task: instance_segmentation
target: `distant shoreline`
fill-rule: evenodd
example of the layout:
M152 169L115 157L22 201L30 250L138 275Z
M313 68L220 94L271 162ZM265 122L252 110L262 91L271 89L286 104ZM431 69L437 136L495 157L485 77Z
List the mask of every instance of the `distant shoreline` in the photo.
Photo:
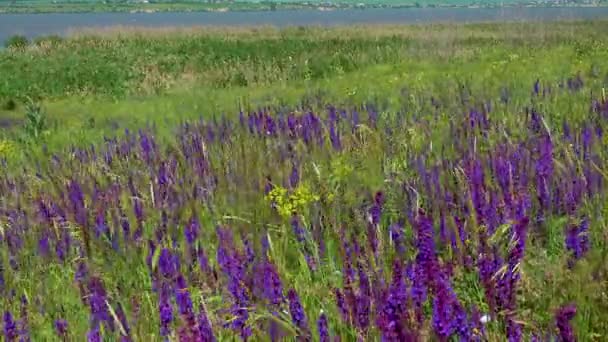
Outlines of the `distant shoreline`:
M476 4L463 5L447 4L431 4L427 5L405 4L345 4L341 3L329 4L295 3L284 3L262 2L257 3L241 2L194 5L190 3L181 3L167 4L163 3L155 4L122 5L118 6L99 4L56 4L9 7L5 5L0 7L0 14L49 14L60 13L64 14L93 13L129 13L133 14L140 13L189 13L202 12L211 13L240 12L264 12L294 10L302 10L333 11L337 10L396 9L446 8L463 9L532 8L595 8L608 7L608 1L591 4L567 3L558 4L544 3L527 3L496 5L488 4L484 5Z
M31 40L47 36L64 36L70 32L105 29L115 27L132 28L159 29L175 27L181 30L193 27L203 27L207 29L211 27L274 27L278 28L322 26L384 25L478 23L508 22L575 21L587 21L591 20L608 21L608 6L592 8L580 7L519 7L487 8L404 8L400 9L372 8L367 10L347 9L324 11L315 9L264 11L253 12L237 11L229 11L224 13L204 12L158 12L150 14L110 13L62 13L40 14L0 14L0 44L10 38L18 36Z

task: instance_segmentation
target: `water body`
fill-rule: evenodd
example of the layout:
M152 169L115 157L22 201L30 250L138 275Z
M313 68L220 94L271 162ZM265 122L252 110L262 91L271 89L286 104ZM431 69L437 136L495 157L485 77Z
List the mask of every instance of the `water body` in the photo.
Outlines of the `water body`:
M565 8L466 8L380 9L320 11L316 10L284 10L272 12L222 12L160 13L112 13L56 14L0 14L0 43L12 35L19 34L32 38L44 35L57 34L61 35L85 27L103 27L119 25L152 27L208 25L223 26L239 26L270 25L278 27L316 25L327 26L345 24L396 24L444 22L517 21L544 21L564 19L583 19L608 18L608 7L593 8L577 7Z

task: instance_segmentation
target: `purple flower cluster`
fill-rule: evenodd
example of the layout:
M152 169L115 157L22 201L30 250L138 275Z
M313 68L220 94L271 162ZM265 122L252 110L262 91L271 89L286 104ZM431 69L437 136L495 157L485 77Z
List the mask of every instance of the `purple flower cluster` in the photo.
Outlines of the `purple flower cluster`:
M577 340L575 336L573 328L571 324L571 320L573 319L576 314L576 305L570 304L561 308L556 312L555 317L556 323L559 333L559 341L564 342L574 342Z
M589 239L588 235L589 225L589 221L586 217L582 221L577 224L571 224L567 227L566 236L566 247L572 254L573 259L569 261L571 267L575 261L583 257L589 249Z
M493 106L510 104L508 91L501 95L503 104L487 103L472 109L466 90L461 93L466 115L384 117L381 108L370 104L345 110L329 106L326 115L302 108L293 111L264 109L240 115L239 123L225 117L182 124L177 130L175 144L163 144L152 128L131 132L88 148L73 148L69 154L51 157L52 170L40 171L45 186L32 185L27 174L0 174L0 294L7 298L17 297L13 288L31 267L46 266L64 270L89 317L87 340L113 339L127 341L142 339L142 326L152 322L156 331L144 333L167 340L208 341L225 338L313 341L360 340L404 341L439 340L485 341L500 332L509 341L526 340L531 332L521 321L522 281L530 248L543 248L548 232L565 231L563 251L570 269L591 250L595 216L588 208L605 197L603 132L608 122L608 103L596 99L592 106L593 121L563 123L560 134L551 131L544 114L534 107L509 127L492 112ZM28 341L35 336L29 326L42 321L25 296L2 314L5 341ZM291 193L304 184L315 192L315 199L287 220L268 206L266 195L282 184ZM47 305L55 310L49 322L60 340L84 339L53 299ZM574 305L561 308L554 317L562 341L574 341ZM445 134L428 146L402 146L411 125L421 137L432 139L425 128L445 125ZM367 129L383 150L383 165L367 165L360 161L372 144ZM352 181L346 182L330 160L335 157L352 168ZM533 87L534 103L552 91L538 80ZM584 88L581 76L567 80L569 94ZM389 171L388 165L408 165L406 172ZM305 260L309 269L299 273L300 260ZM464 280L480 284L462 289ZM432 99L432 109L441 107L439 99ZM46 291L33 298L55 295ZM33 277L50 281L45 274ZM467 291L480 291L470 298Z

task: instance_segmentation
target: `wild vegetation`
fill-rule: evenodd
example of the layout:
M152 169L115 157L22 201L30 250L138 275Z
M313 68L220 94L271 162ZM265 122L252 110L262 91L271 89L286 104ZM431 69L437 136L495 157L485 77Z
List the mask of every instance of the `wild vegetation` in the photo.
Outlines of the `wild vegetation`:
M161 30L123 28L28 42L16 38L0 56L0 97L4 105L0 112L0 302L5 340L105 340L140 341L290 340L483 341L602 341L608 334L608 289L606 207L608 99L607 21L585 22L273 29L269 28Z

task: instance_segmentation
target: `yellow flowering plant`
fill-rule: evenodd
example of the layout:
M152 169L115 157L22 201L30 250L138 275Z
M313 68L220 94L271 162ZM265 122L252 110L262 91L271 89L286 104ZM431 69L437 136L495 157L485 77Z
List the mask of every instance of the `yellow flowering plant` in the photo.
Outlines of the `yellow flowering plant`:
M295 212L299 212L303 210L311 203L319 201L320 197L312 192L306 184L301 184L291 192L285 188L278 186L273 189L267 194L266 199L268 201L274 205L280 215L285 218L290 217Z
M14 143L9 140L4 139L0 139L0 158L6 158L12 156L15 151L15 147Z

